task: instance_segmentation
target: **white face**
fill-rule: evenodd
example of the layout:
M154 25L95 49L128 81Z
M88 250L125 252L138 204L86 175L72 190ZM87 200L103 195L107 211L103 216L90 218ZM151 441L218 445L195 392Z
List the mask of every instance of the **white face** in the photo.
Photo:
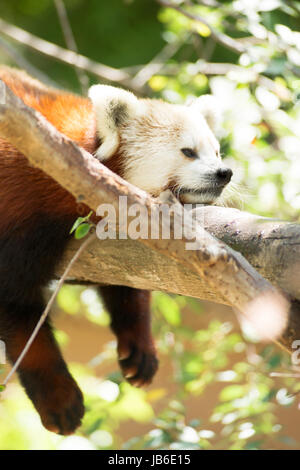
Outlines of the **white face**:
M89 95L94 105L97 122L98 133L102 143L95 155L102 161L106 161L116 155L120 158L122 165L122 175L127 181L157 197L164 189L171 189L181 202L188 203L213 203L218 197L231 178L232 174L231 170L225 167L220 159L219 144L213 132L217 122L217 107L213 98L208 95L202 96L194 101L190 106L182 105L175 105L157 100L138 99L131 92L105 85L97 85L90 88Z
M224 166L221 160L219 143L205 120L196 107L190 106L177 106L159 102L157 106L153 106L149 115L143 116L121 130L121 151L124 155L124 178L133 184L147 191L156 196L164 189L169 188L183 203L211 203L215 201L231 178L231 171Z

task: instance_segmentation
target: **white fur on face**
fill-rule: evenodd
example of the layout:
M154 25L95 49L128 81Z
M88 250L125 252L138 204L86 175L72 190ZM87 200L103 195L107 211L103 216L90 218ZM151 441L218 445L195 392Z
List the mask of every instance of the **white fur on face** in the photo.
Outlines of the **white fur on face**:
M165 188L171 186L174 193L180 194L181 201L195 203L212 202L216 199L215 182L215 174L218 169L224 167L219 156L219 144L203 116L193 107L171 105L164 103L151 103L151 113L132 123L122 131L121 142L121 151L124 156L124 178L130 182L156 196ZM181 149L192 149L197 152L198 158L190 159L183 155Z
M190 106L169 104L158 100L139 100L131 93L121 90L119 94L116 88L99 85L92 88L93 92L89 94L96 109L99 135L104 140L97 154L102 160L110 157L116 150L121 158L123 171L122 175L126 180L156 196L168 187L178 194L182 202L201 203L212 203L222 191L216 177L216 171L224 167L219 156L219 144L210 126L216 125L218 120L213 100L208 96L197 99ZM197 153L197 158L193 159L187 157L183 154L182 149L191 149ZM111 110L118 109L122 110L120 119L116 119L116 115L111 115Z

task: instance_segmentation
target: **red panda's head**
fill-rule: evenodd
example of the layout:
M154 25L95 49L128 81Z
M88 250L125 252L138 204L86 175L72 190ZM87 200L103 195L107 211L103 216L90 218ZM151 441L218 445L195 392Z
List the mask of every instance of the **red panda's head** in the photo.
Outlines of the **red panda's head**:
M122 165L122 176L131 183L147 191L154 196L158 196L162 191L169 187L182 202L191 203L213 203L231 179L232 171L224 166L221 160L219 150L219 144L214 134L215 129L218 123L218 112L214 97L206 95L195 100L189 105L176 105L153 99L139 99L130 92L114 87L103 85L94 85L89 92L89 96L93 103L96 115L97 129L101 144L95 155L103 162L114 158L115 154L121 155Z

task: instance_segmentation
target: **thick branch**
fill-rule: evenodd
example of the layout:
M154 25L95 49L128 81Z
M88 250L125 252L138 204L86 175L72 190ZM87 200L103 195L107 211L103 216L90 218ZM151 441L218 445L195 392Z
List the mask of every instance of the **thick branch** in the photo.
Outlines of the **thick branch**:
M197 209L197 217L199 221L207 230L239 252L243 254L255 269L256 269L273 284L278 286L287 292L294 298L300 300L300 224L286 222L276 219L261 217L234 209L210 206Z
M257 271L273 284L288 293L291 297L300 301L300 225L257 216L234 209L212 206L208 206L197 209L199 223L209 232L243 255ZM108 282L117 285L126 275L128 284L134 286L135 281L139 283L139 287L144 288L150 283L151 289L162 289L195 297L200 297L218 302L224 302L223 297L197 276L191 278L184 269L175 262L172 268L169 261L151 250L130 240L103 240L100 244L95 243L90 252L83 255L81 262L71 273L74 278L91 282ZM142 278L136 279L135 273L138 269L141 259L146 260ZM78 242L74 241L70 243L68 253L65 258L64 265L73 251L78 247ZM101 272L99 274L95 259L101 259ZM172 276L168 278L167 271L172 272ZM162 278L164 281L163 286L159 286Z
M127 258L128 264L132 263L133 270L128 275L128 269L116 272L112 270L116 262L112 264L110 275L103 275L106 257L114 257L119 265L118 251L123 242L117 241L117 252L103 252L103 256L94 261L95 282L108 282L114 284L126 284L150 289L155 288L192 295L203 299L203 286L220 301L233 306L247 315L249 304L259 298L276 298L276 305L286 306L280 312L280 317L287 305L283 296L272 285L259 275L243 257L212 236L197 224L198 249L190 251L185 249L188 238L174 239L174 227L171 223L170 239L166 240L149 238L126 242L132 246L130 253L136 259ZM160 211L160 205L147 194L126 182L105 167L88 153L63 136L36 111L26 106L4 85L0 108L0 135L18 148L34 166L38 167L57 181L78 200L84 203L94 210L102 203L110 203L119 216L119 195L127 196L128 205L135 203L142 209L147 208L148 225L151 226L151 213ZM266 315L266 307L258 311L262 320ZM180 286L189 284L200 288L185 289ZM148 282L150 276L145 273L151 273L153 283ZM152 258L145 258L146 254L152 252ZM186 225L187 232L191 231L191 227ZM97 241L98 245L104 246L103 242ZM177 280L172 288L177 273Z
M283 289L294 299L290 317L289 327L281 340L285 347L290 349L293 341L299 338L300 328L300 224L291 223L260 217L234 209L209 206L197 210L199 221L211 233L241 253L267 279L275 285ZM95 242L88 251L82 254L81 261L71 270L71 276L78 282L105 283L118 285L124 283L129 286L155 290L161 290L208 300L225 304L223 296L209 285L199 276L192 273L183 266L148 248L131 240L106 240L99 243ZM71 258L79 247L79 243L73 239L70 243L58 273L62 273ZM143 270L143 276L140 275L141 259L144 263ZM101 260L101 271L99 267L99 260Z

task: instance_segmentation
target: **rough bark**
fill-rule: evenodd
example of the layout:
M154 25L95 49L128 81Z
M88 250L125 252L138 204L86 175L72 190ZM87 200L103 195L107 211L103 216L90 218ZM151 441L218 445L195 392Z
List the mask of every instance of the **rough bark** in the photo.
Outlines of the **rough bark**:
M273 284L286 292L293 298L300 300L300 225L269 218L256 216L249 213L230 208L211 206L207 206L196 209L199 222L209 232L245 257L257 271ZM93 283L97 282L117 284L125 280L128 285L136 284L143 289L147 285L152 289L159 289L191 296L198 297L200 293L202 298L225 304L223 297L207 285L197 276L189 277L183 267L175 262L171 265L168 259L133 240L127 240L104 240L99 243L94 243L87 252L83 255L79 264L73 268L72 277L77 280ZM74 240L69 243L68 251L61 266L62 270L73 253L78 247L80 243ZM143 277L134 275L139 272L140 263L143 258L145 261ZM96 259L101 260L101 272L96 263ZM168 277L167 272L172 272L172 277ZM164 279L163 285L160 279Z
M128 285L150 289L157 289L180 293L200 298L206 298L228 304L249 315L249 305L258 298L276 298L276 304L281 305L280 316L284 317L287 304L285 295L274 287L255 270L243 256L211 235L198 223L197 228L198 250L186 251L191 225L182 239L174 239L174 227L171 223L171 236L169 240L151 238L134 240L98 241L90 247L73 270L73 278L95 282ZM61 134L38 113L24 105L3 83L0 110L0 135L9 141L25 155L31 163L50 175L68 191L95 211L100 204L107 203L112 204L118 216L120 195L127 196L128 205L136 204L141 208L147 208L148 223L151 227L150 212L160 211L160 205L147 194L126 182L105 167L93 157ZM70 243L69 249L66 255L66 260L79 243L74 241ZM265 308L258 308L262 320L265 315ZM268 268L266 261L265 272L273 270L272 262ZM180 211L178 204L174 212Z
M285 291L293 298L300 300L300 225L296 223L287 222L277 219L262 217L240 211L236 209L211 206L207 207L197 208L197 218L204 228L245 257L258 272L272 283Z

